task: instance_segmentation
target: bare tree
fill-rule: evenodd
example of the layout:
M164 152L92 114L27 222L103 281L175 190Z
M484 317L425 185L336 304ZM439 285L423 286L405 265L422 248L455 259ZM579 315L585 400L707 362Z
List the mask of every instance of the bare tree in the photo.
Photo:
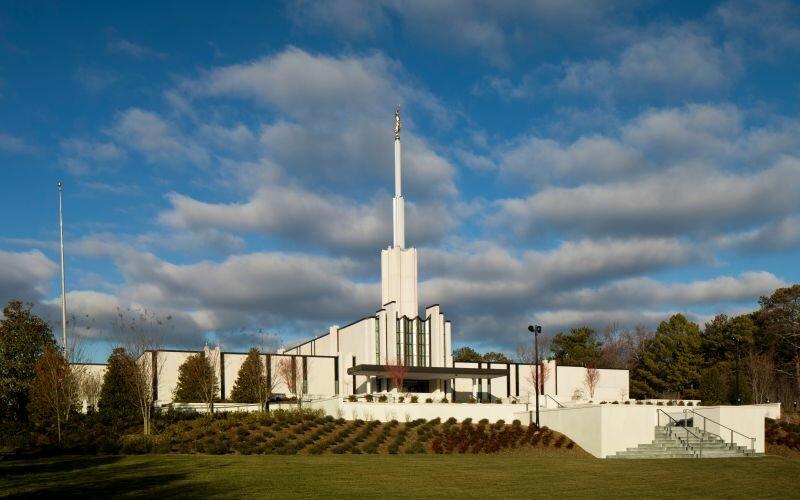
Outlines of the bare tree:
M49 346L36 364L35 373L35 378L30 391L31 406L35 414L47 419L54 419L56 424L59 445L62 441L62 424L68 421L70 413L77 407L79 396L79 385L77 377L62 353Z
M584 382L589 392L590 398L594 398L595 390L599 381L600 377L600 371L596 367L592 366L587 366L585 373Z
M210 349L207 345L204 349L204 353L207 364L210 369L210 374L206 373L198 378L198 384L202 397L203 401L206 405L209 413L214 413L214 402L219 396L220 388L217 375L220 368L220 349L218 344L214 349Z
M303 376L301 363L297 363L297 359L293 356L288 358L284 357L279 360L277 366L278 377L285 383L290 392L296 397L299 409L302 405L302 400L304 393L305 385L302 379Z
M154 409L155 396L158 388L154 386L153 381L159 379L164 365L164 359L159 355L160 343L157 339L169 324L172 318L168 315L164 321L153 313L146 310L136 313L129 310L123 311L118 308L115 323L115 330L125 339L126 365L126 381L129 386L130 393L134 399L133 403L138 410L142 418L143 428L143 434L149 435L151 430L151 422Z
M92 411L96 411L104 377L98 373L92 373L85 369L82 374L79 375L80 379L80 387L81 397L86 404L87 412L91 409Z
M403 392L404 388L403 389L404 382L408 372L408 367L405 362L397 358L395 364L386 364L384 367L389 376L390 379L397 389L397 393Z
M752 392L753 402L757 404L764 403L768 397L774 377L775 371L774 359L772 353L758 353L750 351L745 357L744 361L749 384Z

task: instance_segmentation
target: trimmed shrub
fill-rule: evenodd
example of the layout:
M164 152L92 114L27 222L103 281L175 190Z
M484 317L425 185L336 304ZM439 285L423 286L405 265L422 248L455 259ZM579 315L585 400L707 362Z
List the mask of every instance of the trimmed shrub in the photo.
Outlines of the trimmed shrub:
M431 398L426 398L425 402L428 403L433 403L433 399Z
M349 395L347 399L348 399L349 402L355 402L357 399L355 395Z
M368 402L373 402L373 396L372 394L368 394L365 396L365 400Z
M378 401L379 402L384 403L388 401L388 397L385 395L383 394L379 396Z
M418 396L416 395L412 395L410 399L410 402L413 403L417 403L418 401Z
M159 444L159 438L156 436L136 434L131 435L124 435L121 439L121 453L126 454L146 454L155 451Z
M449 401L446 396L442 398L439 402L442 403L449 403Z

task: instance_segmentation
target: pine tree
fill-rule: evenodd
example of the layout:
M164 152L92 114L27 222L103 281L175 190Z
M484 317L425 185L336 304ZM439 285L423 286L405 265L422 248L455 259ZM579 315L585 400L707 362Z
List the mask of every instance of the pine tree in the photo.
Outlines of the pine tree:
M188 357L179 368L179 375L174 397L175 401L180 402L205 402L209 404L213 403L213 396L218 390L217 377L211 364L203 352L201 352Z
M138 416L135 404L135 397L131 390L127 377L131 376L130 371L130 365L132 361L123 348L115 348L108 359L106 371L104 375L98 403L98 409L103 421L120 426L126 425L136 420Z
M265 371L265 366L261 358L261 354L257 348L251 348L238 373L238 375L231 393L231 400L237 403L264 403L267 397L269 397L267 379Z
M586 327L574 328L567 334L560 332L553 338L551 345L551 350L557 363L566 366L595 366L600 357L601 353L600 349L601 345L596 337L596 333L593 329Z
M31 305L13 299L3 311L3 318L0 322L0 421L12 421L23 422L27 420L27 411L29 391L35 376L36 363L48 348L53 348L55 343L49 324L41 318L31 313Z
M700 371L702 367L701 340L699 325L689 321L682 314L677 314L660 324L653 338L643 342L639 362L634 371L632 383L632 393L639 397L649 397L680 394L684 397L695 397L699 394Z

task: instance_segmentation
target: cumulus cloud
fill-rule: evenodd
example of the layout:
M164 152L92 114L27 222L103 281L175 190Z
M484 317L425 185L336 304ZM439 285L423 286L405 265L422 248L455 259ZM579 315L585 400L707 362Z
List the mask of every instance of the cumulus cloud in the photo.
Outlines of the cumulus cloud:
M314 54L290 46L281 52L246 63L214 68L195 80L185 80L181 88L196 99L227 98L247 99L274 110L279 116L273 121L262 126L259 136L266 157L308 185L324 182L329 186L350 191L374 188L377 182L390 187L393 168L393 108L398 103L410 103L403 115L404 174L409 192L417 197L454 196L457 192L454 167L414 131L415 116L429 114L445 125L450 121L442 104L426 90L407 84L401 66L381 54L340 56Z
M186 163L198 165L208 164L209 156L204 147L180 133L176 125L168 122L155 113L137 108L129 108L119 115L116 122L110 131L110 135L119 143L143 155L150 163L182 164Z
M743 70L738 51L723 41L715 39L712 31L690 24L658 26L647 30L632 29L630 34L621 38L622 46L602 58L566 60L557 64L547 63L526 72L515 82L504 76L485 77L477 89L493 91L506 98L515 99L535 97L539 95L600 99L606 103L628 100L668 101L683 100L688 97L712 97L728 89Z
M12 252L0 250L0 304L4 304L13 299L28 301L35 301L44 298L48 293L51 280L55 277L59 267L39 250L33 250L25 252Z
M124 151L111 142L97 141L74 138L63 140L60 145L62 159L61 160L72 174L77 175L83 175L95 172L99 170L114 168L112 163L122 159L126 156Z
M665 268L706 260L708 256L675 239L650 239L602 240L584 240L563 243L551 251L528 251L515 256L504 248L488 245L480 245L471 251L422 249L420 253L422 283L420 293L424 303L440 303L459 314L473 314L477 311L492 311L499 315L546 305L548 298L561 291L627 276L633 276Z
M500 211L493 218L494 223L509 223L517 233L523 236L532 234L537 228L556 227L563 231L596 234L650 234L663 235L688 234L700 232L720 232L770 220L795 211L800 207L795 188L800 177L800 160L787 158L770 168L750 174L735 174L701 168L676 169L637 180L616 182L607 184L587 184L572 188L547 188L527 198L508 199L499 202Z
M550 302L552 308L571 308L586 311L596 311L618 307L623 304L632 309L672 306L678 308L708 304L717 305L724 303L754 303L759 296L768 295L777 288L786 286L786 282L766 271L744 272L738 276L725 276L685 283L663 283L650 278L638 278L615 281L597 288L585 288L567 292L554 296Z
M721 246L733 248L748 253L755 253L767 251L777 251L789 249L800 248L800 215L792 215L751 230L720 236L716 240Z
M161 222L172 227L196 230L213 228L278 236L318 248L326 248L338 251L355 251L360 253L373 251L386 245L391 240L391 210L388 195L359 202L333 195L325 196L299 188L273 185L260 188L248 202L223 204L202 202L186 196L173 193L168 197L173 208L159 215ZM411 203L406 206L407 212L409 241L420 243L436 241L451 228L455 222L444 205L434 203L419 205ZM430 224L429 220L437 220L437 224Z
M348 37L375 38L383 32L392 30L391 19L398 20L404 33L415 39L444 51L476 53L492 65L509 66L513 52L535 48L548 48L557 42L566 43L586 42L607 43L626 36L625 29L616 24L614 16L630 9L629 5L595 1L505 0L493 3L490 10L480 1L412 1L398 2L391 0L371 2L366 6L347 0L320 2L304 0L291 2L289 11L297 23L315 29L332 29Z

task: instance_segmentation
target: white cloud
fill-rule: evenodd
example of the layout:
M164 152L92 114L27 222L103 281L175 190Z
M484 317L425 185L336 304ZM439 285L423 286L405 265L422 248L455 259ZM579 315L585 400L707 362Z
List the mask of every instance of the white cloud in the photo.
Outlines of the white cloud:
M624 306L630 309L635 309L672 306L680 308L689 306L714 305L725 303L740 303L755 304L760 296L770 294L777 288L786 286L786 282L768 272L746 272L736 277L724 276L686 283L662 283L650 278L637 278L617 281L593 289L589 288L566 292L555 296L551 302L551 308L571 308L586 311L595 311Z
M5 304L11 299L30 301L41 299L48 293L51 280L55 277L59 267L39 250L33 250L26 252L12 252L0 250L0 304Z
M273 185L259 188L247 202L222 204L202 202L179 194L170 194L169 199L173 209L160 215L161 222L172 227L195 230L210 228L275 235L318 248L362 252L375 251L388 243L391 237L391 213L388 194L380 198L373 197L362 203L333 195L325 196L299 188ZM452 227L455 222L445 207L436 203L407 205L408 240L419 243L437 240ZM436 220L437 224L430 224L430 220Z
M119 115L116 122L110 131L111 136L119 143L142 154L150 163L188 163L198 165L208 164L209 156L206 150L199 144L181 134L175 125L164 120L156 113L136 108L130 108Z
M573 188L547 188L527 198L502 200L499 204L501 210L491 218L497 224L509 224L519 235L528 236L538 229L554 227L564 231L597 234L636 234L687 235L701 231L719 232L773 219L800 209L800 199L795 191L800 175L800 160L787 158L770 168L750 174L733 174L698 167L671 170L638 180L602 184L588 184Z
M528 137L516 142L509 148L500 153L499 163L502 175L509 179L542 180L551 178L558 179L578 179L585 181L594 179L615 178L631 173L645 166L645 161L636 150L613 139L597 135L581 137L571 144L563 145L554 140L535 137Z
M404 35L440 50L476 54L482 59L499 66L508 66L512 59L512 54L518 51L552 47L556 43L585 43L604 44L625 36L627 31L616 22L631 7L624 3L597 2L593 1L507 0L495 2L488 9L484 2L470 0L444 1L405 1L383 0L365 4L344 0L318 2L305 0L290 3L290 13L298 24L321 30L334 31L351 38L375 38L386 32L392 34L392 20L397 20Z
M800 248L800 215L792 215L751 230L720 236L716 240L720 245L751 253L757 253L767 251L777 251L796 248Z

